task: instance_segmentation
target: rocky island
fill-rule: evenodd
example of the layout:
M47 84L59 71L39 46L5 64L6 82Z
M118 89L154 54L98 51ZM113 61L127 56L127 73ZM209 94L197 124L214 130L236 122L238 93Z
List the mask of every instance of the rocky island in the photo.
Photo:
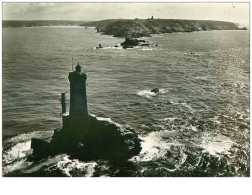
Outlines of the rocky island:
M97 31L103 33L107 35L112 35L115 37L128 37L132 38L147 37L151 36L151 34L158 34L178 32L190 32L199 31L222 30L246 30L243 28L239 28L236 24L229 22L222 21L202 20L191 20L169 19L154 19L153 17L150 19L136 19L132 20L126 19L117 19L105 20L93 22L87 22L79 26L96 27Z
M136 46L150 46L150 43L149 42L145 40L141 40L129 38L126 38L124 42L120 44L122 45L121 46L125 49L130 48L134 48Z

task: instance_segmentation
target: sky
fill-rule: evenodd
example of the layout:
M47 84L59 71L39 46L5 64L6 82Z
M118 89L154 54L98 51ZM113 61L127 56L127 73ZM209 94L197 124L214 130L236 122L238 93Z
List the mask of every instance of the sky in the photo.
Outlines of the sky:
M243 26L249 26L249 3L3 3L3 19L6 20L74 20L93 21L107 19L113 19L122 18L126 19L141 18L146 18L154 16L154 18L175 19L184 19L207 20L215 20L228 21L238 23Z

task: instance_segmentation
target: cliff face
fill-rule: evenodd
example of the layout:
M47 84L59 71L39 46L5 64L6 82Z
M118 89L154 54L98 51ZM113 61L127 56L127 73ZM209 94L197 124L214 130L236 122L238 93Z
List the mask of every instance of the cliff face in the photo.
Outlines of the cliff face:
M126 37L137 38L145 36L151 36L151 34L157 34L177 32L191 32L196 31L219 30L239 30L239 27L233 23L229 22L220 21L200 20L184 20L168 19L164 19L134 20L128 20L120 19L118 20L106 20L95 22L90 22L82 24L81 26L91 26L96 27L97 31L108 35L112 35L116 37Z

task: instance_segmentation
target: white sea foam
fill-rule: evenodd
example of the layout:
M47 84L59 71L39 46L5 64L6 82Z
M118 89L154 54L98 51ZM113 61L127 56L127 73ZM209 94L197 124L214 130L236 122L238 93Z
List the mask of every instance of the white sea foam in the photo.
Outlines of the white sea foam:
M54 165L53 165L47 169L51 170L58 169L59 169L65 174L70 177L72 176L72 173L70 172L76 172L84 174L84 175L81 176L90 177L94 175L92 174L96 171L94 169L97 164L96 162L82 162L76 159L69 159L69 156L65 155L62 155L62 159Z
M112 118L106 118L100 117L96 117L97 120L102 121L106 121L112 123L114 122L110 119Z
M13 163L4 167L3 172L5 174L9 172L11 172L15 170L19 170L23 169L22 172L25 173L33 173L43 168L47 169L47 171L51 171L58 170L62 171L66 176L70 176L71 177L75 173L81 174L81 176L89 177L92 176L95 171L94 169L97 164L96 162L82 162L76 159L69 159L69 156L65 154L61 154L53 157L48 157L48 158L41 161L37 164L30 167L27 167L32 163L28 163L25 158L21 160Z
M151 48L143 48L140 50L147 51L154 50Z
M138 49L142 47L140 46L136 46L132 48L127 48L127 50Z
M186 103L173 103L176 105L181 105L189 109L192 113L195 112L195 109L192 108L192 106Z
M25 134L21 134L5 141L5 144L11 144L11 148L4 152L3 157L5 163L9 163L18 159L25 157L29 152L31 148L31 140L32 138L36 138L45 139L50 137L53 135L53 131L36 131L29 133Z
M110 49L119 50L123 49L122 46L118 46L120 47L105 47L99 48L95 47L92 49L97 50L106 50Z
M53 131L35 131L28 133L24 134L20 134L16 136L5 141L5 143L9 143L13 144L16 143L25 142L31 140L32 138L36 138L45 139L51 137L53 135Z
M217 119L219 119L218 115L217 117L216 115L212 120L213 122L219 125L220 123L221 125L221 121Z
M162 138L169 137L172 133L173 135L174 131L162 131L158 132L153 132L143 137L139 137L144 141L141 143L142 149L139 155L132 158L131 160L134 161L139 161L143 162L155 160L162 158L164 158L168 151L170 150L171 146L181 146L181 144L176 142L170 142L170 143L162 139Z
M192 131L197 132L198 131L197 127L196 127L192 125L191 124L190 128Z
M26 159L22 159L20 160L15 162L11 164L4 166L3 167L3 175L7 174L7 173L17 170L27 167L27 166L31 164L27 162Z
M9 172L13 171L17 169L23 168L28 165L29 165L26 161L25 157L29 154L31 147L31 140L28 140L30 141L15 144L15 145L8 150L3 153L3 163L7 165L3 167L3 173L5 174Z
M118 127L122 127L123 126L111 120L111 118L110 118L96 117L97 120L102 121L106 121L115 125ZM95 116L94 114L93 116Z
M6 144L11 144L11 147L3 153L3 163L6 164L3 169L3 173L6 174L15 170L20 169L27 167L30 163L26 162L26 157L31 154L32 150L31 149L31 139L35 137L36 138L45 139L51 137L53 133L53 131L36 131L29 133L25 134L21 134L5 141Z
M156 37L159 38L164 36L160 34L159 34L151 34L152 37Z
M165 121L173 121L177 119L177 118L168 117L163 119Z
M200 146L205 149L203 151L203 152L207 152L212 155L216 155L217 156L221 154L230 154L230 152L229 152L231 148L234 143L231 139L225 136L221 135L215 136L213 137L207 134L205 134L203 138L202 142Z
M60 154L62 155L58 155L53 157L49 157L45 159L44 159L38 163L33 166L29 169L22 171L25 173L31 173L35 172L39 170L43 167L47 167L47 168L50 172L51 168L52 167L53 167L57 165L57 163L63 160L64 156L68 156L65 154Z
M137 94L137 95L148 98L158 95L156 93L152 92L150 91L152 90L140 90L142 91L138 91Z
M142 90L137 92L137 95L144 97L149 98L156 96L159 94L164 94L168 91L165 89L159 89L159 92L157 93L151 92L152 89L148 89L150 90Z
M161 89L163 88L159 89L159 92L157 93L164 94L168 91L165 89Z
M26 156L26 151L29 151L31 148L31 140L29 140L29 141L21 143L19 143L15 145L9 150L8 151L4 157L6 162L10 162Z

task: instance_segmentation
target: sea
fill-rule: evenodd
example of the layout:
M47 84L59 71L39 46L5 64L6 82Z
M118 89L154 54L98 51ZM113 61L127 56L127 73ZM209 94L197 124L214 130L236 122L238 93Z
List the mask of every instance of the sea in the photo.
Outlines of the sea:
M249 31L212 31L185 33L160 34L141 38L159 46L149 46L126 49L114 46L120 44L124 39L98 33L93 28L61 26L63 27L42 27L2 28L2 130L3 148L2 152L3 170L3 176L9 176L16 177L20 176L73 177L250 177L250 54ZM142 141L140 154L125 161L82 161L78 159L72 159L68 154L60 154L37 161L30 160L32 138L46 139L52 137L54 129L62 126L60 97L62 92L66 92L67 104L69 110L69 87L68 74L78 62L81 66L83 71L87 72L87 93L89 113L104 120L111 121L124 126L129 126L134 129ZM158 94L150 91L155 88L159 88ZM102 43L103 49L95 48Z

